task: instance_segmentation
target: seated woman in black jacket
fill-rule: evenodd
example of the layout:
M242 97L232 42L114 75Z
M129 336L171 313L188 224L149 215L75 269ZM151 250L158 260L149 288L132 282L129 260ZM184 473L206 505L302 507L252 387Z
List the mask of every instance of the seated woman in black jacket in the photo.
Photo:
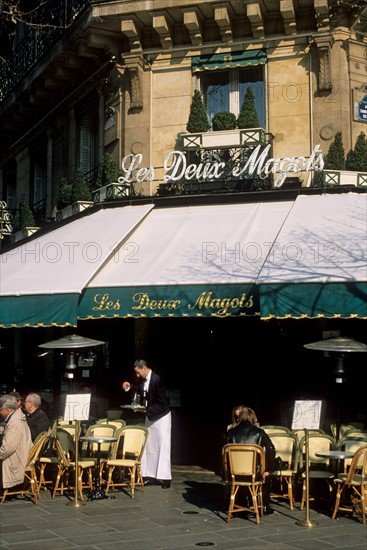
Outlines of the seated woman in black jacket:
M270 438L266 432L259 427L258 421L255 412L250 408L241 405L237 407L237 424L228 430L227 437L227 443L246 443L259 445L265 449L265 465L263 493L264 514L272 514L273 510L269 507L271 486L270 482L271 478L271 474L275 468L275 448Z

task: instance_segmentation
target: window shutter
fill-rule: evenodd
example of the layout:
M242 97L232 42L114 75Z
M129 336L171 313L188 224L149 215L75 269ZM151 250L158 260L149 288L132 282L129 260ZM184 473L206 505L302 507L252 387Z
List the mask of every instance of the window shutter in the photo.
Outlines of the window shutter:
M80 127L80 167L83 173L87 173L91 168L91 164L90 159L92 147L92 140L90 128L90 120L88 114L84 114L81 120Z

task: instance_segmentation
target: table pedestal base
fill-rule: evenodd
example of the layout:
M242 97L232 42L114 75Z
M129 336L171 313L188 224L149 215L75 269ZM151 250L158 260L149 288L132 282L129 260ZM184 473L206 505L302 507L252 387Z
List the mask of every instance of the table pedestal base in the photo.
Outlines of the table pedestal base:
M305 520L297 520L295 523L300 526L311 527L319 525L317 521L312 521L308 519L303 519Z
M104 490L100 488L96 488L88 494L87 499L87 501L99 500L104 499L114 499L117 497L106 495L106 494Z

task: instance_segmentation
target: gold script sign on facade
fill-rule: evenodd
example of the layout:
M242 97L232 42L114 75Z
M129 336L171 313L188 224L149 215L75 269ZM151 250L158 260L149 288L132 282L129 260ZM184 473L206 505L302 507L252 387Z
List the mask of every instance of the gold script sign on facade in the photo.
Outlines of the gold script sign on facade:
M155 316L214 316L223 317L235 315L256 315L258 310L256 297L254 288L249 292L238 292L242 285L231 285L223 286L219 285L216 289L204 290L196 286L156 288L142 291L131 288L109 289L104 292L95 292L91 295L92 289L88 290L81 303L82 317L102 317ZM93 299L88 313L88 299Z

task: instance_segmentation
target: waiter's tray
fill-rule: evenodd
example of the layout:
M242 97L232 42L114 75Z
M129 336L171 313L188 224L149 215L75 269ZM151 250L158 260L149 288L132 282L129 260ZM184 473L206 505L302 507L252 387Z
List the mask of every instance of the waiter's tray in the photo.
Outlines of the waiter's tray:
M147 408L141 405L132 405L126 404L128 405L120 405L121 408L129 409L131 410L145 412Z

